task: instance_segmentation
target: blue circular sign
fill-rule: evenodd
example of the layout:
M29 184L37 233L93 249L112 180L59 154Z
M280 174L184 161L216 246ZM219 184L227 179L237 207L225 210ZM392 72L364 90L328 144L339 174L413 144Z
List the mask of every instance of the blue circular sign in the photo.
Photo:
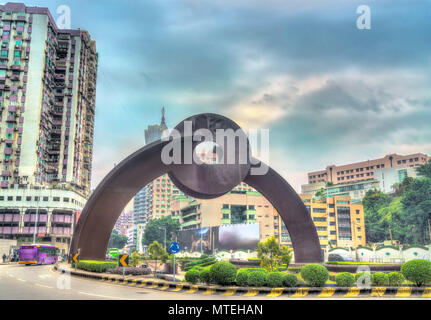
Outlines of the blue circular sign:
M179 252L181 248L180 249L180 245L176 242L171 242L171 243L168 248L170 253L174 254Z

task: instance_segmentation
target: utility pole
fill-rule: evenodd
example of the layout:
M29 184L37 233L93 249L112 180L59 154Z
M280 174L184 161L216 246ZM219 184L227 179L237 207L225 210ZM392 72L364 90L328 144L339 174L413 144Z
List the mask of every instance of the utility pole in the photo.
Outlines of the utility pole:
M389 231L390 235L391 245L393 244L393 241L391 229L389 226Z
M429 236L431 242L431 230L430 219L428 219L428 224Z

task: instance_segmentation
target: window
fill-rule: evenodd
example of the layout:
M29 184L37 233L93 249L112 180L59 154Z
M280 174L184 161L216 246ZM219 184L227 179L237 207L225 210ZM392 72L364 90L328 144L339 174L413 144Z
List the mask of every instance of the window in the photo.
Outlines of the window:
M49 198L47 197L43 197L43 201L48 201Z
M60 197L53 197L53 201L57 201L56 202L60 201Z
M27 196L26 199L26 201L31 201L32 200L31 196Z
M21 201L22 197L21 196L17 196L16 199L16 201Z
M325 222L326 220L326 218L322 217L315 217L314 216L313 221L318 222Z
M223 219L229 219L229 214L223 214Z
M12 196L8 196L7 199L9 201L13 201L13 197Z
M326 209L324 208L313 208L313 212L321 213L325 213L326 211Z
M229 209L229 205L227 204L223 204L223 209Z

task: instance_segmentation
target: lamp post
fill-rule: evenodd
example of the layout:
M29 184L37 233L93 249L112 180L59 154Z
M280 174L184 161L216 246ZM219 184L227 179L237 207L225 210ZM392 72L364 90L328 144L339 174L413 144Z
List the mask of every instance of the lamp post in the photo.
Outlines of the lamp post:
M166 251L166 227L157 227L160 229L164 229L164 248Z

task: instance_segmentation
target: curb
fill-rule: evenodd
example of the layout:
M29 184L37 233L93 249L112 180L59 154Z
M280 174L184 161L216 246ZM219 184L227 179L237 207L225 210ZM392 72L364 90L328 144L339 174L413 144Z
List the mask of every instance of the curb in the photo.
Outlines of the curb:
M72 275L87 278L94 279L109 283L129 285L150 289L188 294L198 293L208 295L238 296L253 297L269 297L288 296L294 298L303 298L307 297L314 298L329 298L333 297L356 298L372 297L393 298L431 298L431 287L374 287L370 288L344 287L293 287L289 288L249 287L238 287L234 286L228 287L212 285L195 285L187 283L183 283L164 281L124 278L120 276L112 276L84 273L78 271L66 270L57 266L53 266L54 270L64 273L67 271Z

